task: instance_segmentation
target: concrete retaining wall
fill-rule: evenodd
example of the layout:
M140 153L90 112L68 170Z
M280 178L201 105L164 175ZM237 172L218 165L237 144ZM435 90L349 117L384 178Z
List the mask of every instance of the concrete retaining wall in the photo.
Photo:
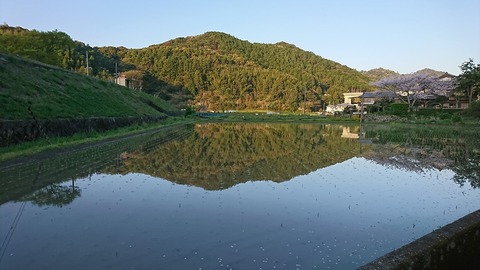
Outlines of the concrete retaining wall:
M476 269L480 269L480 210L478 210L417 240L381 257L366 265L359 268L361 270L414 269L466 269L471 270Z
M168 116L160 116L154 117L145 116L141 117L126 117L95 118L73 119L58 119L26 120L0 120L0 147L11 145L26 141L29 141L41 138L46 138L60 136L70 136L76 133L83 132L96 131L100 132L136 124L157 122L158 121L166 118Z

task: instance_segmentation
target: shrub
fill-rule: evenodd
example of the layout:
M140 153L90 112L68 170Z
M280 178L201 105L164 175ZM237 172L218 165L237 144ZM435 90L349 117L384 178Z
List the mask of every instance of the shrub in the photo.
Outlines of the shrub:
M441 120L451 119L452 115L448 113L444 112L443 112L439 114L438 115Z
M400 116L409 114L408 113L408 108L409 108L408 104L398 103L394 103L389 106L389 113Z
M462 121L462 117L460 115L456 114L453 114L451 118L452 122L457 123Z
M419 116L425 116L429 117L431 116L435 116L437 115L439 111L438 109L424 108L423 109L419 109L415 114Z
M185 113L184 116L186 117L194 114L195 113L195 109L191 106L189 106L185 109Z
M464 111L463 114L467 116L475 117L476 118L480 118L480 101L476 101L471 104L470 104L469 108Z

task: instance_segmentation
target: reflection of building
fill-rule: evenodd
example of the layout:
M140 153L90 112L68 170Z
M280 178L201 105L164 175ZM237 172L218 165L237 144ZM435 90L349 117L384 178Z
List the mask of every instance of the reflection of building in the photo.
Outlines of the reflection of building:
M352 133L350 127L343 127L342 133L341 137L343 138L354 139L359 139L359 134L357 133Z

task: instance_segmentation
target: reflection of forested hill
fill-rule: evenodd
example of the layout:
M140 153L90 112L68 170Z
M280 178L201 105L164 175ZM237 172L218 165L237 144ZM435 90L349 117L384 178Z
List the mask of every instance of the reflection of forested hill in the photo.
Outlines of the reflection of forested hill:
M421 172L427 169L450 169L455 173L453 180L459 184L470 183L473 188L480 188L480 140L478 140L478 129L470 129L450 127L434 127L378 125L364 127L362 133L372 144L358 144L359 127L350 126L303 124L206 124L197 126L189 125L170 127L157 131L89 146L74 151L62 152L52 155L40 155L41 158L29 157L22 161L14 164L7 162L0 163L0 204L13 200L27 200L40 205L66 205L82 192L69 185L60 183L86 177L96 172L113 173L123 173L136 172L158 176L177 183L193 185L208 189L219 189L231 187L237 183L253 180L271 180L279 182L328 166L359 155L383 165ZM120 160L124 153L129 159Z
M254 180L270 180L281 182L348 159L358 154L359 148L358 141L341 137L343 130L342 126L319 125L265 124L211 124L197 125L191 136L181 141L168 142L149 152L140 152L129 155L129 159L124 161L123 172L138 172L160 177L182 184L188 184L202 187L206 189L221 189L230 187L238 183Z

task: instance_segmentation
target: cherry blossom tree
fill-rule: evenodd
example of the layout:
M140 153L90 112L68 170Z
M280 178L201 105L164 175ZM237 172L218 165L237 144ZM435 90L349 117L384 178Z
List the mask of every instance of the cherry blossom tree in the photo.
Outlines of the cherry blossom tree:
M373 84L380 89L392 92L396 94L398 99L408 104L409 108L411 112L418 101L434 97L443 96L448 97L450 93L455 87L455 80L443 80L430 75L419 73L414 74L409 74L393 76L382 79Z

